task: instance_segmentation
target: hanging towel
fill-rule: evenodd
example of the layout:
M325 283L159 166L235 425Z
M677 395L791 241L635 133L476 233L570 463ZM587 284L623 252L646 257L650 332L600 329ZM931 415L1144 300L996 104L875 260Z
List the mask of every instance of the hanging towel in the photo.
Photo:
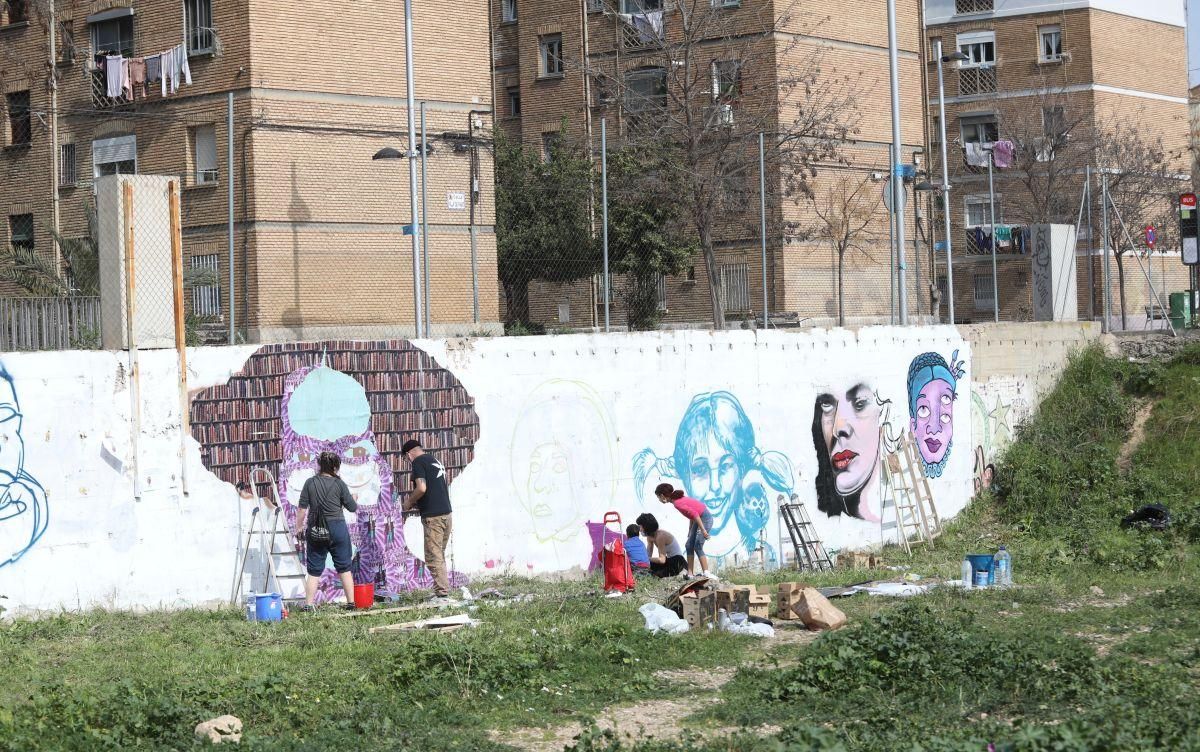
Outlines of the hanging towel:
M156 55L145 57L146 69L146 83L151 84L161 81L162 76L161 55Z
M121 64L121 86L122 96L126 99L132 100L134 95L131 74L131 65L132 59L124 59Z
M147 65L144 58L132 58L129 62L129 72L130 84L133 90L135 97L139 91L143 98L147 97L146 83L147 69Z
M997 225L995 229L995 236L998 241L1005 243L1012 240L1012 227L1001 225Z
M984 144L970 142L964 145L965 162L969 165L977 167L987 167L989 158L989 152L984 149Z
M120 55L112 55L107 57L105 62L106 84L106 96L114 99L122 97L123 81L122 72L127 69L123 64L125 59Z
M166 97L170 91L170 83L174 62L174 50L169 50L162 53L160 57L161 65L161 96Z
M1001 169L1005 169L1013 166L1015 151L1015 145L1010 140L998 140L993 145L993 162L995 167Z
M192 81L186 45L181 45L177 48L176 55L179 62L184 84L191 86Z

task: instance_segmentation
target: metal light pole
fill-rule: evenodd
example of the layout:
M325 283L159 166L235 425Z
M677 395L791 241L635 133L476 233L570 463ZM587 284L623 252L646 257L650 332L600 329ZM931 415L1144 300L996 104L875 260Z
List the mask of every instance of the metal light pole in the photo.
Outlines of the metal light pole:
M607 173L607 139L606 118L601 119L602 178L602 234L603 256L603 272L604 318L604 329L606 333L610 331L610 288L609 265L608 230Z
M887 11L891 99L892 148L891 161L891 184L895 226L895 236L899 313L899 325L908 324L905 252L905 221L903 188L900 170L900 163L902 151L902 141L900 119L900 100L896 11L896 0L887 0Z
M1090 164L1085 166L1085 191L1087 206L1088 248L1088 266L1087 270L1088 290L1088 321L1095 321L1095 286L1094 247L1095 243L1093 221L1093 199Z
M1104 320L1102 324L1102 332L1108 333L1110 329L1111 313L1111 274L1109 262L1110 255L1109 250L1110 244L1108 212L1109 208L1108 189L1108 171L1101 168L1101 181L1102 197L1101 216L1103 239L1103 252L1102 278L1104 287L1103 294L1103 310Z
M414 305L414 337L422 337L423 327L420 228L418 221L418 203L417 166L413 158L417 150L415 110L412 16L412 0L405 0L404 6L405 20L405 49L406 83L410 202L410 226L412 233L412 262Z
M763 329L769 328L768 323L769 319L768 300L766 221L765 176L765 158L764 135L761 131L759 137L760 196L760 225L762 268L763 310Z
M945 253L946 257L948 312L949 323L953 325L955 321L955 306L952 263L952 236L950 212L950 194L951 186L949 182L948 169L946 119L945 108L943 63L966 56L957 51L951 56L943 56L941 39L938 39L935 44L938 61L939 119L942 178L942 199L943 207Z
M999 323L999 307L996 251L997 231L996 225L993 176L994 154L993 149L987 149L988 157L988 171L989 201L991 232L991 237L990 241L993 279L993 291L994 321Z
M420 180L421 184L421 236L422 240L423 290L424 336L431 339L430 293L429 274L428 223L427 172L427 163L428 147L426 135L426 104L423 100L420 104L420 130L421 152Z

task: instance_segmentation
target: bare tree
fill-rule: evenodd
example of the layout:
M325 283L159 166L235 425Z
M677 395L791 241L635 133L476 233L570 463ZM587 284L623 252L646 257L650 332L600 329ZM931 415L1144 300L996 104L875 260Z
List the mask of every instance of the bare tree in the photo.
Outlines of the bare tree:
M1165 246L1174 233L1174 207L1178 192L1190 182L1189 175L1183 174L1187 163L1183 153L1173 153L1165 147L1160 137L1150 135L1136 122L1115 119L1097 128L1096 158L1107 179L1110 205L1108 233L1118 275L1119 303L1122 329L1127 328L1126 281L1125 259L1133 247L1133 234L1146 224L1156 224L1169 234L1163 238Z
M754 15L752 6L731 14L710 0L677 0L667 10L635 15L623 32L637 50L609 68L599 63L589 71L601 91L615 91L621 107L625 141L663 154L661 177L671 188L705 261L714 329L725 328L725 302L715 248L722 243L756 235L757 213L743 210L756 193L759 167L758 133L765 133L765 162L769 185L780 186L784 195L798 201L812 196L811 181L819 164L838 160L841 144L857 131L853 95L858 74L843 77L821 67L821 48L798 41L815 27L792 16L791 11L775 16L770 5Z
M837 283L838 325L844 327L844 267L847 254L858 251L869 257L866 248L875 238L872 227L877 217L877 199L869 194L870 181L865 178L856 179L844 175L821 194L812 198L813 209L818 221L814 234L818 238L828 241L836 255Z

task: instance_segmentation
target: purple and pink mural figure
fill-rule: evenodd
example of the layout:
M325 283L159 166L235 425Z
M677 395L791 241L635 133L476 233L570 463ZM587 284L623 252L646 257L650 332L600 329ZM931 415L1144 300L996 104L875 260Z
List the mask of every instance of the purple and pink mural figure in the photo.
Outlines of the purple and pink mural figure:
M953 441L954 426L953 422L954 406L957 399L957 382L965 374L964 363L958 360L958 351L954 350L949 361L936 353L928 352L918 355L910 364L907 381L910 427L927 478L936 478L942 475L950 457Z
M294 529L298 499L304 481L316 472L316 459L322 451L335 451L342 458L341 475L354 495L359 510L345 514L355 548L354 580L394 593L431 587L432 579L423 562L407 547L401 503L409 487L407 467L399 452L403 440L414 437L438 453L451 481L470 462L479 427L472 400L455 377L407 341L390 342L338 342L267 346L259 350L227 384L197 394L192 404L193 434L202 445L206 467L229 483L246 480L252 467L265 467L275 475L289 529ZM342 590L331 565L326 567L316 600L338 599ZM455 571L451 584L465 584L465 578Z

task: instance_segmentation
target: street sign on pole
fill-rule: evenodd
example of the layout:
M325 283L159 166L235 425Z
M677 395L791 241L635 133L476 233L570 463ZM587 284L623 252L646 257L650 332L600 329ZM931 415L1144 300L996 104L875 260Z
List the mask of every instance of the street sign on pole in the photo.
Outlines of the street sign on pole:
M1152 225L1147 225L1144 232L1145 241L1147 246L1150 250L1154 250L1157 238L1157 233L1156 228Z
M1198 257L1198 231L1197 214L1197 197L1195 193L1184 193L1179 196L1179 208L1182 254L1182 262L1187 265L1197 265L1200 261Z
M890 178L884 181L882 192L884 206L889 213L894 211L893 206L893 198L892 179ZM903 185L901 185L901 209L905 208L907 201L907 192Z

